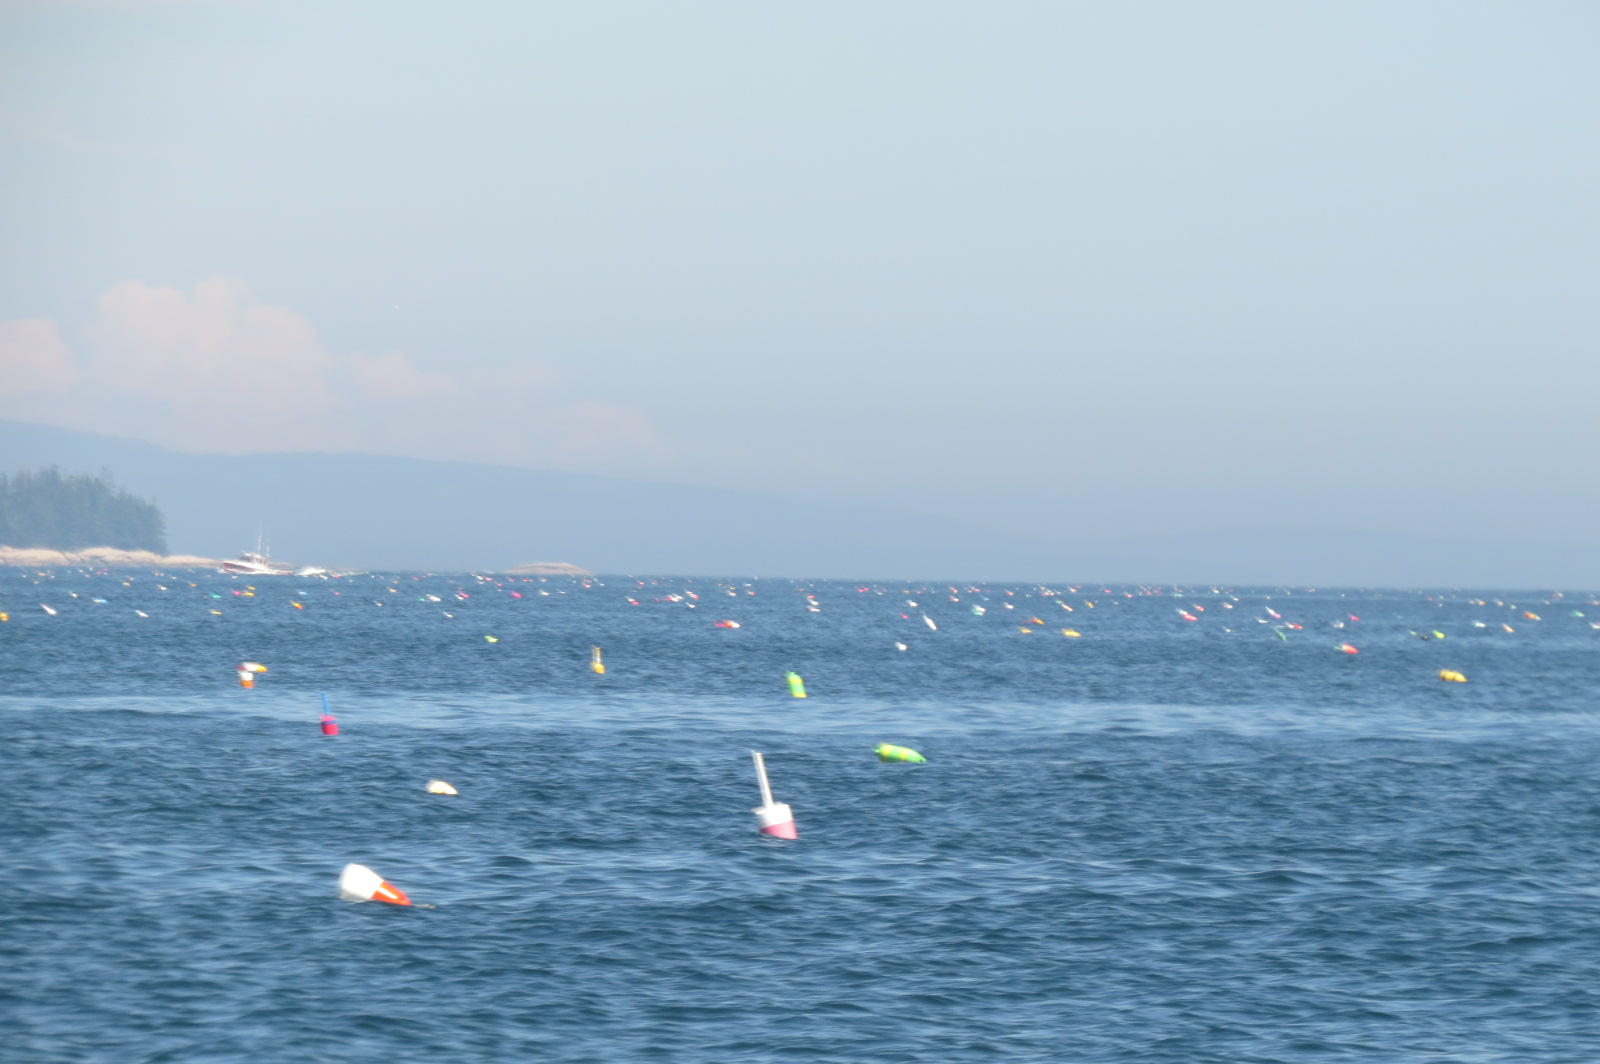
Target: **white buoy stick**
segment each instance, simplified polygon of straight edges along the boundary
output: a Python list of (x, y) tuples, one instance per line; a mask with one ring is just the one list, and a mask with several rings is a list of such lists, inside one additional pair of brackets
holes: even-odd
[(772, 806), (774, 802), (765, 767), (763, 756), (760, 752), (752, 751), (752, 757), (757, 771), (763, 806)]
[(763, 801), (762, 805), (752, 810), (756, 817), (760, 832), (774, 837), (792, 840), (798, 838), (792, 810), (787, 804), (776, 802), (773, 798), (765, 767), (763, 755), (756, 751), (751, 751), (757, 772)]

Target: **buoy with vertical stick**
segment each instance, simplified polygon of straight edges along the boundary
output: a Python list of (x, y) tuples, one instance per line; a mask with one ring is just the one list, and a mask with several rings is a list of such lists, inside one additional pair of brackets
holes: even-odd
[(592, 646), (591, 664), (590, 667), (595, 674), (600, 675), (605, 675), (605, 667), (602, 660), (602, 652), (599, 646)]
[(336, 720), (331, 714), (328, 697), (324, 691), (321, 695), (323, 711), (320, 724), (322, 734), (330, 736), (339, 734), (339, 728)]
[(763, 758), (760, 752), (751, 751), (757, 773), (763, 804), (752, 810), (756, 816), (760, 833), (792, 840), (797, 838), (796, 826), (791, 808), (786, 804), (774, 802)]

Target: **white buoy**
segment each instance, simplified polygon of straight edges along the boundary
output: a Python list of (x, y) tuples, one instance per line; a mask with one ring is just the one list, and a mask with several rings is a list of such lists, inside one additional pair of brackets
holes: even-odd
[(239, 685), (246, 689), (253, 689), (255, 674), (268, 672), (267, 666), (257, 662), (245, 661), (236, 666)]
[(774, 802), (765, 767), (763, 755), (759, 752), (751, 751), (758, 777), (763, 804), (752, 810), (756, 816), (760, 833), (791, 840), (797, 838), (796, 826), (790, 805)]
[(428, 782), (426, 787), (427, 793), (442, 795), (457, 795), (459, 791), (446, 781), (434, 779)]
[(369, 868), (351, 862), (344, 868), (339, 881), (340, 900), (355, 902), (377, 901), (409, 907), (411, 902), (404, 892), (395, 887)]

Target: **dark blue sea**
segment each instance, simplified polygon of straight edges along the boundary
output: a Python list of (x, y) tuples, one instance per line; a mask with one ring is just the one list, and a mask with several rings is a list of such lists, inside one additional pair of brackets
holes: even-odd
[[(316, 578), (0, 569), (0, 897), (0, 1058), (11, 1064), (234, 1064), (238, 1062), (1150, 1062), (1497, 1061), (1594, 1063), (1600, 1051), (1600, 602), (1583, 592), (985, 585), (387, 574)], [(794, 806), (800, 837), (791, 843), (757, 834), (751, 749), (764, 752), (777, 798)], [(347, 862), (365, 863), (420, 903), (410, 908), (339, 901), (336, 881)], [(880, 764), (872, 749), (885, 741), (919, 749), (926, 764)], [(252, 691), (234, 680), (243, 659), (268, 666)], [(325, 691), (342, 734), (318, 732)], [(786, 671), (802, 674), (809, 698), (790, 697)], [(459, 797), (426, 794), (429, 779), (449, 780)]]

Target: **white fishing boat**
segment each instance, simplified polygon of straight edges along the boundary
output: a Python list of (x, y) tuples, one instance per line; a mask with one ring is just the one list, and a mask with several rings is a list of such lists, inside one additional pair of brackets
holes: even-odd
[(221, 561), (220, 572), (256, 576), (279, 575), (295, 575), (296, 571), (293, 567), (274, 563), (263, 553), (255, 552), (244, 552), (236, 559)]

